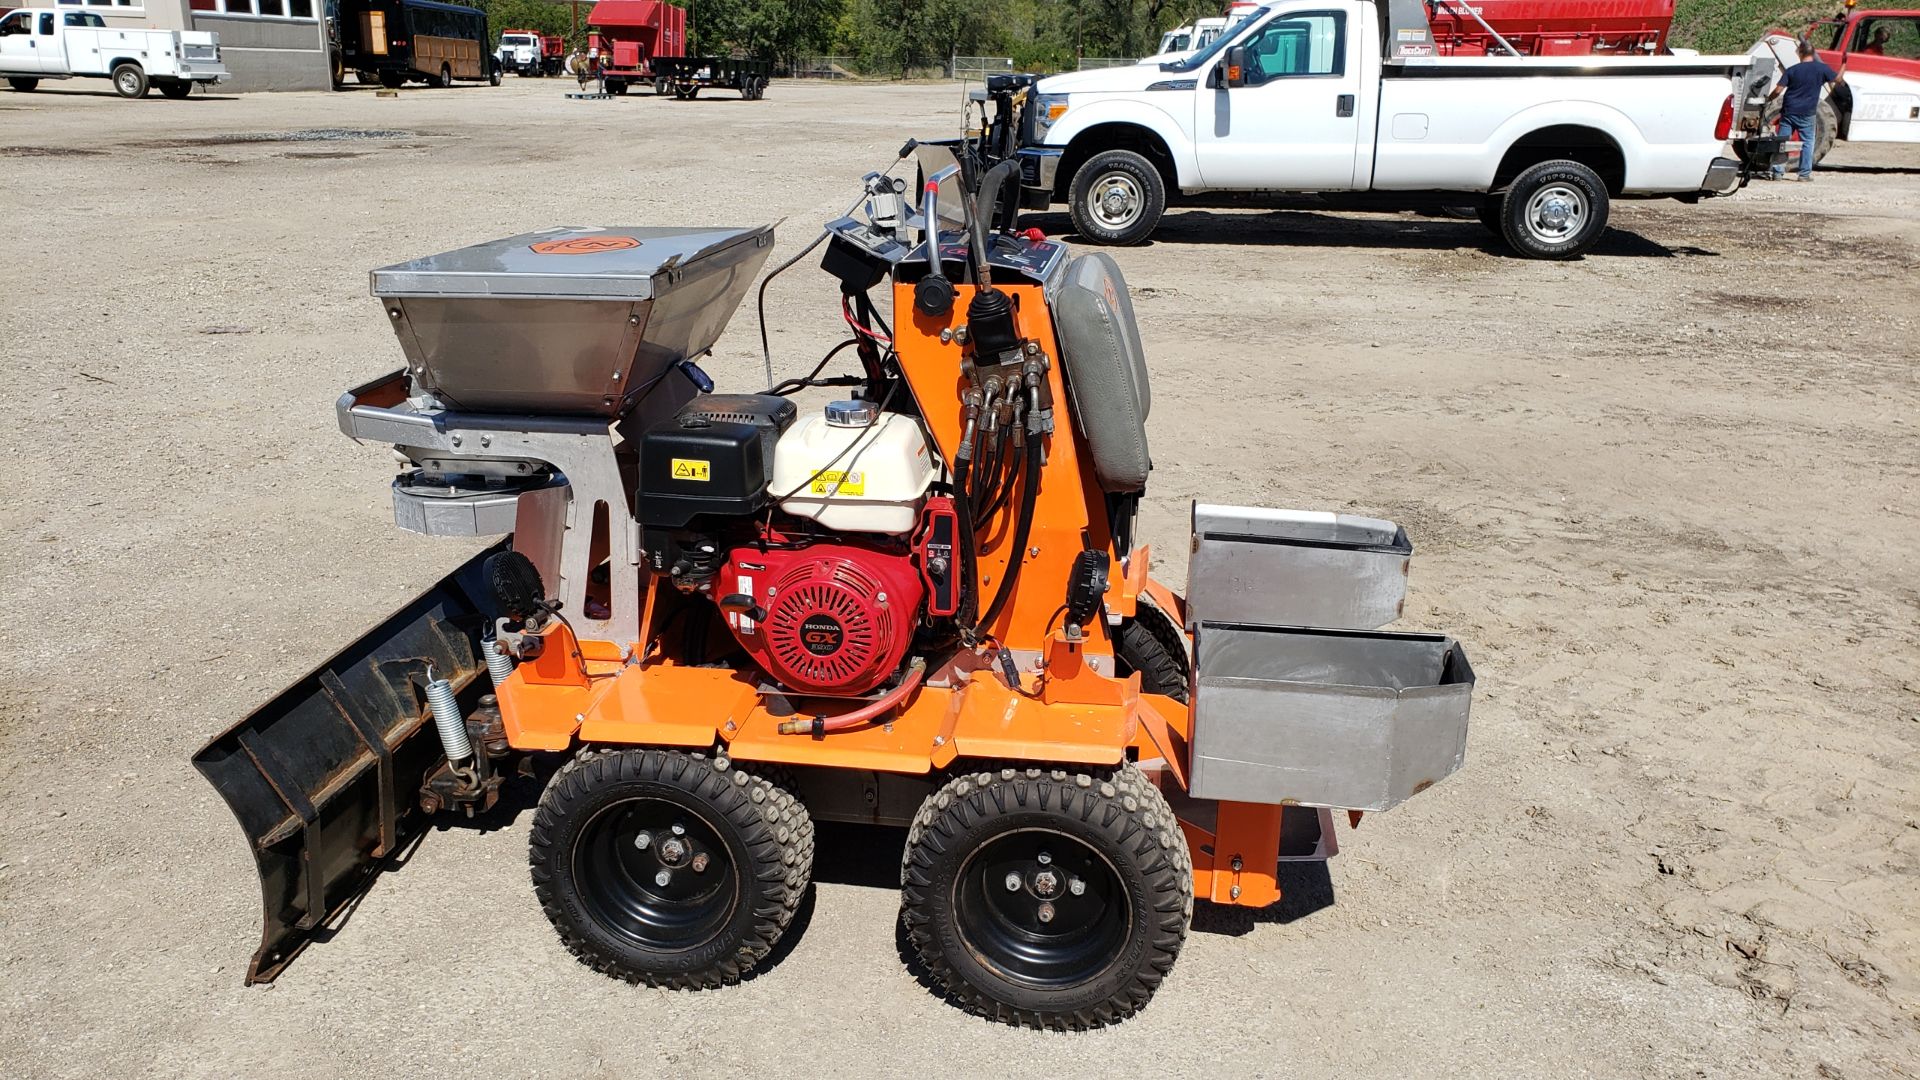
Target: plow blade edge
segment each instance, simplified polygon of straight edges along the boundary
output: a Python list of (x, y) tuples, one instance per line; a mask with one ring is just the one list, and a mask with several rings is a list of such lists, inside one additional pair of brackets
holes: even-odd
[(497, 547), (483, 552), (200, 750), (192, 762), (228, 803), (253, 848), (263, 893), (264, 921), (261, 943), (249, 966), (246, 983), (270, 981), (329, 923), (365, 891), (386, 859), (404, 848), (425, 822), (417, 803), (422, 778), (444, 758), (430, 719), (424, 691), (428, 669), (461, 690), (486, 673), (478, 642), (492, 608), (480, 565)]

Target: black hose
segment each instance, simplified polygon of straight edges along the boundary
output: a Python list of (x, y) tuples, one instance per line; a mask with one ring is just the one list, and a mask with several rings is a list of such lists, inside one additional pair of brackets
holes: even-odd
[(955, 486), (954, 502), (958, 524), (960, 561), (958, 569), (961, 592), (959, 608), (956, 614), (956, 622), (962, 627), (972, 626), (977, 609), (978, 589), (976, 539), (972, 514), (968, 504), (965, 488), (972, 461), (963, 459), (955, 463), (953, 475)]
[(1035, 515), (1041, 460), (1041, 433), (1029, 429), (1025, 450), (1025, 473), (1020, 507), (1007, 568), (993, 600), (976, 627), (976, 635), (983, 634), (1002, 612), (1011, 595), (1024, 561), (1026, 548)]
[[(1001, 197), (1007, 181), (1020, 174), (1020, 162), (1014, 158), (1008, 158), (995, 166), (983, 176), (977, 195), (978, 208), (982, 211), (980, 215), (982, 229), (1010, 228), (1012, 220), (1001, 221)], [(1016, 209), (1018, 199), (1006, 202), (1007, 209)]]

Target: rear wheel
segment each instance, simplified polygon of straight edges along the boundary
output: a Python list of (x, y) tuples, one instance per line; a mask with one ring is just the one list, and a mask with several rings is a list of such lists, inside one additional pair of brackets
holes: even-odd
[(531, 831), (530, 864), (537, 898), (571, 953), (602, 973), (655, 986), (702, 989), (735, 982), (766, 957), (787, 927), (810, 879), (814, 832), (811, 818), (776, 772), (743, 772), (724, 758), (657, 749), (633, 749), (578, 757), (554, 776), (541, 800)]
[(451, 88), (453, 85), (453, 76), (449, 65), (443, 63), (438, 76), (435, 85), (441, 88)]
[(40, 79), (31, 77), (10, 77), (7, 81), (10, 88), (19, 92), (30, 92), (35, 90), (39, 84)]
[(1832, 148), (1837, 138), (1839, 127), (1839, 112), (1830, 99), (1823, 99), (1819, 104), (1815, 118), (1815, 163), (1822, 161)]
[(1164, 181), (1155, 166), (1143, 156), (1130, 150), (1110, 150), (1091, 157), (1075, 174), (1069, 193), (1070, 214), (1076, 231), (1091, 243), (1110, 245), (1130, 245), (1144, 241), (1158, 224), (1167, 204)]
[(1138, 609), (1138, 616), (1121, 622), (1115, 641), (1119, 676), (1137, 672), (1142, 676), (1141, 692), (1168, 696), (1185, 703), (1189, 695), (1189, 665), (1183, 636), (1172, 620), (1157, 608), (1142, 604)]
[(1484, 201), (1474, 208), (1474, 215), (1487, 230), (1497, 239), (1504, 239), (1504, 228), (1502, 222), (1502, 217), (1504, 210), (1504, 200), (1502, 196), (1490, 193)]
[(114, 67), (111, 73), (111, 81), (116, 93), (124, 98), (137, 99), (145, 96), (149, 88), (148, 76), (139, 65), (131, 62), (124, 62)]
[(192, 91), (193, 82), (185, 80), (172, 80), (158, 84), (159, 89), (163, 96), (170, 99), (178, 100), (187, 98)]
[(604, 91), (616, 95), (623, 95), (627, 93), (629, 85), (625, 80), (609, 79), (604, 83)]
[(381, 86), (388, 89), (399, 89), (405, 84), (406, 78), (402, 73), (396, 72), (383, 71), (378, 74), (378, 80)]
[(669, 86), (668, 81), (664, 78), (656, 78), (653, 83), (653, 89), (656, 96), (666, 96), (669, 91)]
[(1503, 194), (1501, 216), (1504, 237), (1517, 252), (1528, 258), (1555, 260), (1576, 258), (1595, 246), (1606, 228), (1610, 204), (1605, 184), (1591, 168), (1571, 160), (1554, 160), (1533, 165), (1519, 174)]
[(491, 86), (497, 86), (501, 85), (503, 77), (501, 69), (496, 66), (489, 71), (488, 80)]
[(925, 801), (910, 830), (903, 862), (902, 918), (920, 961), (957, 1002), (975, 1012), (1009, 1024), (1077, 1030), (1113, 1023), (1137, 1012), (1150, 998), (1177, 958), (1192, 912), (1192, 867), (1184, 837), (1162, 795), (1133, 765), (1101, 769), (1006, 766), (956, 777)]

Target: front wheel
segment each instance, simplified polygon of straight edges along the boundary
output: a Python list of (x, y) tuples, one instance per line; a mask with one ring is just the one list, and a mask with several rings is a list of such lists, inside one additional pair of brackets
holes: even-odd
[(1604, 181), (1588, 166), (1569, 160), (1554, 160), (1533, 165), (1519, 174), (1504, 193), (1500, 216), (1504, 238), (1519, 254), (1533, 259), (1562, 260), (1578, 257), (1591, 249), (1605, 232), (1609, 214), (1609, 197)]
[(1069, 193), (1070, 214), (1076, 231), (1089, 242), (1106, 245), (1132, 245), (1145, 240), (1159, 222), (1166, 205), (1166, 191), (1162, 177), (1154, 165), (1142, 155), (1129, 150), (1111, 150), (1093, 156), (1075, 173)]
[(1145, 1006), (1178, 956), (1192, 912), (1192, 866), (1186, 842), (1163, 796), (1132, 764), (1100, 769), (1009, 766), (957, 776), (924, 802), (910, 830), (902, 868), (902, 916), (910, 941), (928, 971), (960, 1005), (1002, 1023), (1080, 1031), (1119, 1021)]
[(6, 80), (10, 88), (15, 91), (22, 92), (30, 92), (38, 88), (40, 79), (31, 77), (11, 77)]
[(503, 77), (501, 69), (495, 66), (489, 73), (488, 81), (490, 85), (496, 87), (501, 85)]
[(118, 65), (111, 71), (111, 81), (116, 93), (124, 98), (137, 99), (145, 96), (149, 88), (149, 81), (145, 72), (138, 64), (127, 62)]
[(735, 982), (767, 956), (788, 926), (810, 880), (815, 828), (806, 811), (776, 773), (743, 771), (726, 759), (662, 749), (630, 749), (578, 757), (561, 769), (547, 786), (531, 829), (530, 865), (537, 898), (569, 950), (584, 963), (608, 975), (663, 988), (709, 988)]

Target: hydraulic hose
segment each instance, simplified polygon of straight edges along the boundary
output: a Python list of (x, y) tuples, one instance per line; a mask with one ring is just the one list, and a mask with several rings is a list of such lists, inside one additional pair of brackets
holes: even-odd
[[(977, 206), (983, 212), (979, 215), (981, 231), (1012, 226), (1011, 220), (1002, 221), (1002, 193), (1008, 180), (1018, 176), (1020, 172), (1020, 164), (1017, 159), (1009, 158), (992, 167), (982, 178), (977, 196)], [(1017, 199), (1006, 202), (1006, 209), (1011, 210), (1017, 209)], [(977, 233), (975, 239), (983, 239)]]
[(916, 657), (898, 687), (869, 704), (851, 712), (832, 717), (815, 717), (810, 720), (788, 720), (779, 724), (777, 730), (782, 735), (800, 734), (823, 735), (867, 725), (898, 706), (920, 685), (924, 678), (926, 665), (923, 658)]
[(984, 633), (1002, 612), (1011, 595), (1025, 558), (1025, 551), (1034, 521), (1041, 466), (1041, 434), (1031, 427), (1027, 433), (1021, 501), (1011, 546), (1008, 565), (992, 602), (976, 627), (976, 634)]

